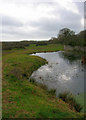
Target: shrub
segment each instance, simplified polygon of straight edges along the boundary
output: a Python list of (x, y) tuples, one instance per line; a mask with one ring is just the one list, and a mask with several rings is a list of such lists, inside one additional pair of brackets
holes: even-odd
[(48, 92), (51, 93), (53, 96), (56, 92), (56, 89), (52, 89)]
[(74, 107), (77, 112), (80, 112), (81, 111), (83, 107), (78, 103), (76, 103), (75, 102)]
[(60, 93), (58, 96), (59, 98), (66, 102), (67, 101), (67, 97), (69, 93), (67, 92), (63, 92), (65, 93)]

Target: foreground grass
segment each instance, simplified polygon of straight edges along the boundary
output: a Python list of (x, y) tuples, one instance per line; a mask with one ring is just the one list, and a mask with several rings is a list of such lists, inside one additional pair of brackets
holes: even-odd
[[(31, 56), (26, 53), (40, 52), (40, 45), (37, 49), (36, 46), (31, 46), (23, 50), (21, 50), (3, 51), (3, 78), (2, 82), (3, 92), (2, 97), (3, 97), (2, 116), (4, 118), (45, 118), (81, 118), (84, 116), (80, 113), (75, 112), (75, 110), (71, 110), (69, 105), (64, 102), (61, 100), (56, 98), (55, 95), (52, 94), (46, 90), (40, 85), (37, 85), (30, 82), (28, 82), (28, 80), (33, 71), (37, 69), (42, 65), (46, 64), (47, 62), (46, 60), (36, 56)], [(55, 48), (56, 46), (51, 45), (49, 46), (42, 46), (41, 50), (42, 52), (44, 47), (44, 51), (52, 51), (60, 50), (64, 49), (60, 47), (56, 48)]]

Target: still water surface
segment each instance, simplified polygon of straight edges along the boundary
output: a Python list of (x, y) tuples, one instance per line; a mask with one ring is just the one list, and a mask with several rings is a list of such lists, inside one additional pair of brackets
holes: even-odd
[(52, 89), (56, 89), (56, 95), (57, 95), (62, 92), (67, 91), (69, 91), (73, 93), (74, 94), (79, 94), (84, 93), (84, 68), (80, 61), (80, 59), (74, 60), (72, 60), (72, 61), (67, 58), (64, 57), (64, 52), (60, 51), (58, 52), (42, 53), (31, 54), (34, 55), (39, 56), (47, 60), (48, 62), (49, 63), (41, 67), (31, 75), (31, 78), (34, 78), (38, 83), (42, 83), (42, 84), (46, 85), (49, 90)]

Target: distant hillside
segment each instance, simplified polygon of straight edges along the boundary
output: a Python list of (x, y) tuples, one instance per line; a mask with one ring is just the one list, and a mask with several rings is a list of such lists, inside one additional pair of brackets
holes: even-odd
[(36, 44), (34, 45), (39, 46), (47, 45), (49, 43), (46, 41), (26, 41), (14, 42), (10, 41), (12, 42), (2, 42), (2, 49), (5, 50), (19, 49), (24, 49), (32, 44)]

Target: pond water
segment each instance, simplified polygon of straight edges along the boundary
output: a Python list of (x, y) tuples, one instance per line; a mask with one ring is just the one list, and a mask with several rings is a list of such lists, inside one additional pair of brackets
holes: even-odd
[[(34, 55), (39, 56), (47, 60), (48, 62), (49, 63), (39, 68), (37, 71), (33, 72), (33, 73), (30, 78), (36, 79), (35, 80), (36, 82), (41, 83), (45, 85), (46, 85), (49, 90), (52, 89), (56, 89), (56, 95), (57, 97), (59, 93), (66, 91), (68, 91), (74, 94), (80, 94), (84, 93), (84, 68), (82, 64), (81, 63), (80, 59), (77, 55), (73, 56), (65, 54), (64, 53), (63, 51), (59, 51), (59, 52), (41, 53), (31, 54)], [(76, 56), (78, 57), (75, 57)]]

